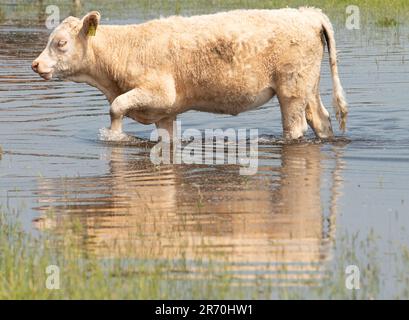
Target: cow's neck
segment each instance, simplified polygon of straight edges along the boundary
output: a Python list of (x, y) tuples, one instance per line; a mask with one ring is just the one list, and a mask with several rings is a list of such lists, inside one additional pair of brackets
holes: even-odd
[(91, 38), (88, 44), (90, 46), (86, 56), (88, 67), (81, 76), (81, 82), (85, 82), (97, 88), (104, 93), (110, 103), (118, 96), (126, 92), (121, 83), (122, 81), (121, 76), (125, 73), (123, 61), (121, 61), (120, 51), (122, 42), (118, 40), (117, 30), (111, 30), (111, 28), (107, 26), (101, 26), (98, 30), (97, 34), (95, 38)]

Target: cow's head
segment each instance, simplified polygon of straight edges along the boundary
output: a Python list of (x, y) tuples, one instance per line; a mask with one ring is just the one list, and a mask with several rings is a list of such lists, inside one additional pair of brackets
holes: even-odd
[(80, 71), (84, 67), (88, 41), (88, 37), (95, 35), (95, 32), (100, 20), (100, 13), (93, 11), (84, 16), (82, 19), (71, 17), (66, 18), (51, 34), (46, 47), (40, 55), (33, 61), (32, 66), (33, 71), (37, 73), (44, 79), (49, 80), (54, 76), (65, 78)]

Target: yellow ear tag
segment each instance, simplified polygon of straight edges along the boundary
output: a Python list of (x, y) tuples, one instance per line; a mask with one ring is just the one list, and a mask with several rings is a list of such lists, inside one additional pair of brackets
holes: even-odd
[(96, 34), (96, 27), (94, 25), (90, 25), (88, 31), (87, 35), (90, 36), (95, 36)]

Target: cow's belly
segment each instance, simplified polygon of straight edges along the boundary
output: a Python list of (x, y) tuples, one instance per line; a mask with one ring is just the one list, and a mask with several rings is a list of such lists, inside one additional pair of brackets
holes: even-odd
[(265, 88), (256, 95), (249, 94), (247, 95), (242, 95), (235, 97), (215, 96), (205, 100), (193, 103), (193, 106), (180, 106), (176, 107), (173, 113), (157, 110), (152, 110), (147, 106), (141, 110), (132, 109), (127, 112), (126, 116), (143, 124), (151, 124), (157, 122), (165, 117), (179, 114), (189, 110), (194, 110), (212, 113), (236, 115), (243, 112), (254, 109), (265, 104), (274, 97), (275, 93), (272, 88)]
[(252, 94), (243, 95), (235, 96), (227, 96), (225, 95), (212, 97), (196, 104), (192, 109), (205, 112), (236, 115), (240, 113), (254, 109), (265, 104), (275, 96), (275, 91), (271, 88), (265, 88), (256, 95)]
[[(126, 113), (126, 117), (130, 118), (142, 124), (143, 124), (147, 125), (155, 123), (162, 119), (164, 117), (165, 113), (161, 114), (161, 113), (144, 110), (131, 109)], [(149, 107), (146, 108), (149, 109)]]
[(255, 98), (253, 102), (253, 103), (248, 106), (248, 110), (254, 109), (261, 106), (265, 104), (275, 96), (275, 93), (273, 89), (271, 88), (266, 88), (260, 92)]

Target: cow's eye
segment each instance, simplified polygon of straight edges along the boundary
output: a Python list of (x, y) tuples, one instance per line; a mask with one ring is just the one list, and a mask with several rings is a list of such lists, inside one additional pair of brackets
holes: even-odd
[(67, 41), (65, 40), (62, 40), (58, 41), (58, 46), (59, 48), (63, 48), (67, 43)]

